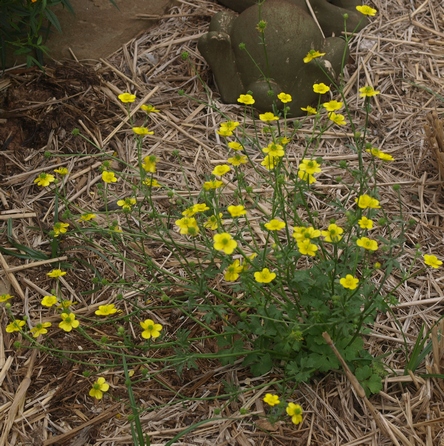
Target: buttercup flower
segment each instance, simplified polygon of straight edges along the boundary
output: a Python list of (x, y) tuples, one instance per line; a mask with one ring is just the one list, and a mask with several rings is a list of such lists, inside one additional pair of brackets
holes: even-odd
[(283, 103), (287, 103), (292, 101), (292, 96), (283, 92), (282, 92), (277, 95), (277, 96), (279, 100)]
[(298, 243), (306, 240), (310, 240), (314, 238), (318, 238), (321, 234), (321, 231), (313, 228), (312, 226), (308, 227), (301, 226), (297, 227), (293, 227), (293, 237)]
[(1, 294), (0, 297), (0, 303), (2, 303), (6, 302), (14, 297), (9, 294)]
[(239, 277), (239, 274), (243, 271), (243, 267), (238, 259), (237, 258), (234, 262), (227, 267), (224, 273), (224, 279), (227, 281), (232, 282), (236, 281)]
[(203, 184), (203, 188), (208, 191), (214, 189), (220, 188), (224, 184), (222, 181), (218, 180), (211, 180), (213, 181), (208, 181)]
[(142, 136), (149, 135), (153, 135), (154, 133), (154, 131), (150, 131), (148, 128), (144, 127), (132, 127), (133, 132), (138, 135)]
[(339, 281), (342, 286), (347, 289), (353, 290), (357, 288), (359, 281), (360, 280), (356, 278), (350, 274), (347, 274), (346, 276), (340, 279), (340, 281)]
[(329, 228), (325, 231), (322, 231), (322, 235), (324, 238), (324, 242), (334, 243), (338, 242), (342, 239), (343, 229), (335, 224), (331, 224), (327, 227)]
[(256, 102), (255, 101), (252, 95), (248, 94), (241, 94), (237, 100), (239, 103), (247, 105), (252, 105)]
[(53, 227), (54, 237), (58, 237), (58, 236), (67, 232), (69, 225), (68, 223), (57, 222)]
[(375, 15), (377, 12), (378, 11), (374, 9), (369, 6), (365, 5), (358, 5), (357, 7), (356, 5), (356, 10), (357, 10), (363, 14), (369, 16), (375, 16)]
[(303, 159), (299, 165), (298, 169), (307, 173), (308, 174), (312, 175), (316, 173), (320, 173), (321, 171), (320, 165), (318, 164), (316, 160), (308, 159)]
[(62, 176), (64, 176), (68, 174), (68, 169), (65, 167), (62, 167), (54, 169), (54, 172)]
[(143, 330), (141, 334), (144, 339), (156, 338), (160, 336), (160, 333), (163, 328), (161, 324), (154, 323), (154, 321), (150, 319), (148, 319), (144, 320), (146, 321), (140, 322), (140, 326), (141, 326)]
[(227, 159), (227, 162), (233, 165), (233, 166), (237, 166), (248, 163), (248, 159), (246, 155), (242, 155), (239, 153), (235, 153), (235, 155), (234, 156)]
[(190, 217), (194, 216), (196, 213), (205, 212), (205, 211), (211, 209), (204, 203), (197, 203), (192, 206), (184, 211), (182, 213), (183, 216)]
[(102, 180), (106, 183), (114, 183), (118, 181), (118, 180), (116, 177), (114, 172), (105, 170), (105, 171), (102, 172)]
[(381, 207), (378, 200), (366, 194), (363, 194), (356, 199), (357, 205), (362, 209), (372, 208), (373, 209), (378, 209)]
[(49, 277), (54, 278), (58, 278), (63, 276), (67, 274), (66, 271), (63, 271), (59, 269), (54, 269), (47, 273), (48, 278)]
[(49, 186), (49, 184), (55, 181), (55, 177), (51, 174), (45, 173), (40, 173), (36, 179), (34, 179), (34, 183), (41, 187), (45, 187)]
[(42, 323), (37, 323), (31, 330), (32, 335), (36, 338), (47, 333), (48, 332), (47, 328), (49, 328), (52, 324), (49, 322), (44, 322)]
[(331, 101), (324, 103), (323, 102), (323, 107), (329, 112), (333, 112), (339, 110), (343, 107), (343, 103), (335, 100), (331, 100)]
[(95, 312), (96, 315), (101, 316), (108, 316), (116, 313), (118, 310), (116, 309), (114, 304), (108, 304), (106, 305), (100, 305), (98, 308)]
[(225, 164), (221, 165), (216, 165), (212, 172), (213, 175), (222, 176), (229, 172), (231, 170), (230, 166), (229, 166)]
[(298, 177), (302, 180), (306, 182), (308, 182), (308, 184), (313, 184), (315, 181), (316, 183), (316, 178), (312, 175), (307, 173), (307, 172), (300, 170), (298, 172)]
[(306, 239), (302, 241), (297, 243), (297, 245), (299, 252), (303, 255), (307, 255), (313, 257), (316, 255), (316, 251), (318, 250), (318, 247), (314, 244), (311, 243), (310, 239)]
[(157, 109), (156, 110), (155, 106), (154, 106), (150, 104), (145, 104), (147, 105), (142, 105), (140, 108), (148, 114), (151, 113), (157, 113), (161, 111)]
[(268, 155), (262, 160), (261, 165), (265, 167), (267, 170), (271, 170), (275, 168), (278, 162), (279, 158), (280, 157), (275, 157)]
[(307, 112), (307, 115), (316, 115), (317, 113), (317, 109), (311, 106), (306, 106), (308, 107), (301, 107), (301, 111), (302, 110)]
[(126, 92), (119, 95), (118, 94), (118, 99), (123, 103), (131, 103), (135, 101), (136, 97), (137, 96)]
[(444, 263), (440, 260), (434, 255), (425, 254), (423, 257), (424, 261), (424, 262), (426, 265), (436, 269), (440, 267), (440, 266)]
[(233, 205), (231, 205), (227, 207), (228, 212), (230, 213), (231, 217), (236, 218), (234, 217), (239, 217), (246, 214), (247, 213), (243, 205), (239, 205), (235, 206)]
[(225, 121), (227, 122), (222, 122), (218, 131), (216, 132), (220, 135), (225, 137), (232, 136), (234, 130), (239, 126), (239, 122), (235, 121)]
[(259, 119), (264, 122), (272, 122), (280, 119), (279, 118), (279, 117), (274, 115), (272, 112), (265, 112), (267, 113), (259, 114)]
[(376, 90), (375, 91), (373, 87), (369, 86), (365, 86), (360, 88), (359, 87), (360, 97), (372, 97), (380, 93), (380, 92)]
[(189, 235), (194, 236), (198, 234), (199, 232), (199, 228), (196, 219), (193, 217), (183, 217), (183, 218), (175, 221), (175, 223), (180, 229), (180, 234), (185, 235)]
[(233, 141), (227, 144), (229, 148), (236, 151), (243, 150), (244, 147), (239, 142)]
[(285, 152), (282, 145), (271, 142), (268, 146), (262, 149), (262, 152), (266, 153), (268, 156), (273, 157), (283, 157), (285, 154)]
[(358, 225), (359, 225), (361, 229), (368, 229), (368, 230), (373, 228), (373, 220), (366, 218), (368, 217), (363, 216), (362, 218), (358, 220)]
[(371, 147), (373, 148), (366, 149), (366, 152), (370, 153), (372, 155), (384, 161), (392, 161), (394, 160), (393, 156), (390, 155), (384, 152), (377, 148)]
[(318, 83), (320, 84), (314, 84), (313, 87), (313, 91), (316, 93), (320, 94), (324, 94), (330, 91), (330, 87), (329, 87), (323, 83)]
[(81, 221), (85, 222), (96, 218), (96, 214), (92, 213), (87, 213), (80, 216), (79, 221)]
[(44, 296), (44, 297), (41, 301), (41, 305), (42, 305), (49, 308), (56, 304), (57, 302), (57, 297), (53, 295), (46, 295), (48, 296)]
[(150, 178), (146, 178), (142, 183), (148, 187), (157, 188), (162, 187), (156, 179)]
[(219, 220), (216, 215), (212, 215), (212, 216), (208, 218), (208, 220), (204, 223), (204, 227), (211, 230), (216, 230), (219, 226), (219, 222), (221, 218), (224, 215), (221, 213), (219, 213)]
[(73, 313), (61, 313), (62, 322), (59, 323), (59, 328), (60, 328), (66, 332), (70, 332), (73, 328), (77, 328), (79, 326), (80, 322), (76, 319), (76, 315)]
[(277, 219), (273, 219), (268, 222), (264, 224), (265, 228), (270, 231), (277, 231), (283, 229), (284, 227), (285, 229), (286, 223)]
[(324, 56), (327, 53), (322, 53), (313, 49), (308, 52), (307, 56), (304, 57), (303, 60), (304, 63), (308, 63), (314, 59), (317, 58)]
[(357, 240), (357, 245), (367, 250), (374, 251), (375, 251), (378, 249), (378, 245), (376, 241), (368, 238), (366, 237), (362, 237)]
[(89, 396), (90, 396), (99, 400), (103, 398), (103, 393), (109, 390), (109, 385), (103, 377), (99, 377), (96, 382), (95, 381), (93, 385), (89, 392)]
[(267, 393), (263, 399), (263, 401), (267, 404), (272, 407), (280, 404), (279, 396), (269, 393)]
[(136, 198), (132, 197), (127, 197), (123, 199), (117, 201), (117, 205), (121, 207), (125, 211), (130, 211), (132, 208), (137, 202)]
[(257, 283), (269, 283), (275, 279), (277, 275), (273, 272), (269, 272), (271, 271), (267, 268), (263, 268), (262, 271), (256, 272), (254, 273), (254, 277)]
[(214, 242), (214, 248), (219, 251), (223, 251), (225, 254), (229, 255), (233, 253), (237, 246), (237, 243), (232, 237), (229, 233), (222, 233), (218, 234), (215, 234), (213, 238)]
[(286, 413), (291, 417), (292, 423), (296, 425), (301, 423), (303, 418), (302, 417), (303, 411), (301, 406), (297, 404), (292, 403), (288, 403), (288, 405), (286, 409)]
[(155, 155), (148, 155), (150, 156), (146, 156), (143, 160), (142, 167), (146, 172), (150, 173), (154, 173), (156, 172), (156, 168), (157, 158)]
[(333, 122), (338, 125), (346, 125), (346, 121), (344, 116), (341, 114), (337, 114), (334, 112), (332, 112), (328, 114), (329, 119)]
[(26, 322), (23, 320), (16, 319), (7, 325), (5, 330), (6, 330), (7, 333), (12, 333), (17, 331), (21, 331), (23, 326), (25, 326)]
[(78, 304), (77, 303), (70, 300), (63, 300), (59, 303), (61, 304), (56, 307), (61, 308), (65, 310), (69, 308), (70, 306), (74, 305)]

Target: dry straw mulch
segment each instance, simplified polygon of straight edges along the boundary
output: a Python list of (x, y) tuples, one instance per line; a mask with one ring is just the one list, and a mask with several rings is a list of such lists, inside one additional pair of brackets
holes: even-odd
[[(128, 90), (137, 94), (139, 100), (156, 105), (162, 112), (153, 116), (155, 134), (145, 146), (146, 153), (161, 157), (159, 179), (179, 193), (199, 192), (205, 174), (226, 157), (224, 145), (215, 132), (222, 117), (205, 104), (211, 100), (229, 117), (240, 118), (241, 107), (220, 103), (208, 68), (196, 48), (197, 39), (207, 28), (211, 15), (223, 8), (208, 0), (181, 1), (148, 33), (123, 46), (122, 50), (95, 64), (71, 62), (48, 68), (46, 75), (20, 68), (8, 71), (0, 82), (3, 101), (0, 132), (0, 224), (3, 248), (14, 249), (14, 242), (35, 250), (48, 251), (48, 243), (43, 234), (52, 227), (54, 196), (49, 190), (40, 190), (32, 184), (37, 174), (61, 166), (69, 167), (69, 200), (73, 208), (96, 210), (103, 206), (94, 190), (100, 178), (97, 150), (70, 132), (76, 126), (104, 151), (116, 152), (125, 163), (136, 164), (134, 141), (117, 94)], [(439, 335), (442, 329), (443, 272), (425, 270), (396, 290), (399, 302), (390, 314), (381, 314), (366, 341), (372, 355), (381, 355), (392, 372), (385, 380), (383, 392), (366, 400), (350, 375), (334, 372), (308, 385), (300, 385), (292, 397), (305, 408), (304, 422), (296, 427), (284, 422), (273, 426), (264, 419), (263, 394), (271, 390), (279, 372), (255, 380), (239, 365), (222, 367), (214, 363), (200, 362), (198, 370), (185, 370), (183, 377), (158, 375), (157, 379), (134, 387), (138, 402), (145, 411), (142, 417), (145, 432), (155, 445), (162, 445), (189, 426), (214, 417), (215, 408), (222, 407), (221, 417), (192, 429), (174, 444), (181, 445), (373, 445), (444, 445), (444, 385), (441, 378), (421, 378), (422, 373), (444, 373), (444, 344)], [(400, 215), (392, 185), (400, 184), (403, 219), (413, 219), (416, 225), (407, 233), (406, 254), (400, 261), (408, 265), (415, 253), (415, 245), (444, 259), (443, 228), (444, 131), (444, 8), (441, 1), (376, 0), (373, 4), (379, 11), (369, 26), (352, 40), (346, 94), (356, 122), (363, 124), (364, 115), (356, 89), (365, 84), (373, 85), (382, 93), (375, 98), (369, 126), (371, 143), (396, 157), (396, 161), (381, 168), (378, 178), (382, 204), (388, 215)], [(0, 337), (0, 445), (119, 445), (132, 444), (124, 403), (126, 393), (122, 371), (117, 369), (106, 377), (111, 384), (114, 398), (95, 404), (87, 395), (90, 384), (81, 374), (82, 365), (41, 352), (13, 348), (16, 337), (1, 330)], [(12, 309), (19, 314), (24, 311), (33, 319), (39, 319), (41, 294), (50, 291), (45, 274), (52, 266), (47, 261), (28, 263), (5, 253), (1, 256), (0, 291), (16, 295)], [(71, 288), (71, 298), (83, 303), (80, 313), (90, 316), (99, 303), (109, 302), (111, 288), (85, 297), (80, 293), (91, 287), (80, 264), (71, 259), (75, 266), (65, 284)], [(327, 132), (316, 154), (333, 165), (340, 161), (357, 162), (342, 131)], [(405, 376), (404, 370), (416, 340), (427, 335), (434, 346), (417, 369)], [(348, 194), (346, 184), (328, 184), (340, 171), (327, 166), (315, 187), (341, 201)], [(227, 403), (207, 402), (205, 396), (224, 393), (223, 382), (240, 388), (238, 399)], [(54, 345), (64, 351), (84, 348), (76, 334), (52, 336)], [(290, 158), (298, 162), (310, 123), (306, 123), (289, 146)], [(115, 271), (78, 247), (70, 246), (71, 253), (89, 257), (103, 277), (116, 278)], [(333, 215), (326, 202), (314, 202), (326, 222)], [(174, 332), (174, 319), (172, 314), (159, 314), (169, 331)], [(155, 197), (160, 208), (173, 205), (161, 191)], [(153, 247), (153, 256), (162, 262), (165, 255), (160, 246)], [(180, 56), (184, 51), (188, 52), (197, 72)], [(200, 99), (202, 104), (178, 95), (178, 90)], [(266, 194), (269, 185), (257, 182), (257, 191)], [(178, 170), (174, 150), (182, 157), (182, 171)], [(251, 389), (260, 383), (270, 383), (270, 388)], [(55, 158), (44, 158), (45, 150), (59, 155)], [(390, 285), (396, 286), (400, 278), (393, 274)], [(119, 197), (129, 192), (119, 185)], [(6, 314), (2, 312), (2, 328), (7, 324)], [(250, 409), (247, 415), (240, 414), (240, 408)], [(205, 90), (200, 78), (212, 88)], [(393, 318), (402, 324), (403, 335)], [(10, 220), (9, 238), (4, 237)], [(430, 326), (438, 323), (430, 335)], [(120, 272), (127, 279), (129, 271)]]

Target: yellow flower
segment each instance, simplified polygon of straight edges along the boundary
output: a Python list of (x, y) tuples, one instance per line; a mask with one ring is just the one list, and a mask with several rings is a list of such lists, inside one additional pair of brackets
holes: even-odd
[(230, 166), (229, 166), (225, 164), (221, 165), (216, 165), (212, 172), (213, 175), (222, 176), (229, 172), (231, 170)]
[(237, 100), (239, 103), (247, 105), (252, 105), (256, 102), (255, 101), (252, 95), (248, 94), (241, 94)]
[(81, 215), (81, 216), (78, 221), (82, 221), (85, 222), (96, 218), (96, 214), (92, 213), (88, 213)]
[(368, 229), (368, 230), (373, 228), (373, 220), (366, 218), (368, 217), (363, 216), (362, 218), (358, 220), (358, 223), (361, 229)]
[(334, 112), (332, 112), (328, 114), (329, 119), (333, 122), (338, 125), (346, 125), (346, 121), (344, 116), (341, 114), (337, 114)]
[(78, 304), (77, 303), (70, 300), (62, 300), (60, 304), (60, 305), (57, 306), (57, 308), (68, 309), (70, 306), (74, 305)]
[(272, 407), (280, 404), (279, 396), (278, 395), (274, 395), (270, 393), (267, 393), (263, 399), (263, 401), (267, 404)]
[(339, 110), (343, 107), (343, 103), (335, 100), (331, 100), (331, 101), (324, 103), (323, 102), (323, 107), (329, 112), (333, 112)]
[(436, 269), (440, 267), (440, 266), (444, 263), (440, 260), (434, 255), (425, 254), (423, 257), (424, 261), (424, 262), (426, 265)]
[(56, 304), (57, 302), (57, 297), (53, 295), (46, 295), (48, 296), (44, 296), (44, 297), (41, 301), (41, 305), (42, 305), (49, 308)]
[(157, 158), (155, 155), (148, 155), (150, 156), (146, 156), (143, 160), (142, 167), (146, 172), (150, 173), (154, 173), (156, 172), (156, 168)]
[(224, 184), (222, 181), (218, 180), (211, 180), (213, 181), (208, 181), (203, 184), (203, 188), (208, 191), (214, 189), (220, 188)]
[(246, 155), (242, 155), (238, 153), (237, 152), (234, 156), (227, 159), (227, 162), (233, 165), (234, 166), (239, 166), (239, 165), (248, 163), (248, 159)]
[(136, 198), (132, 197), (127, 197), (123, 199), (117, 201), (117, 205), (121, 207), (125, 211), (130, 211), (132, 208), (137, 202)]
[(1, 294), (0, 297), (0, 303), (2, 303), (6, 302), (14, 297), (9, 294)]
[(268, 155), (262, 160), (261, 165), (264, 166), (267, 170), (271, 170), (275, 168), (279, 160), (279, 157), (275, 157)]
[(68, 169), (65, 167), (61, 167), (53, 170), (55, 171), (54, 172), (62, 176), (64, 176), (68, 174)]
[(44, 322), (42, 323), (37, 323), (31, 330), (32, 335), (36, 338), (47, 333), (48, 332), (47, 329), (48, 328), (52, 325), (50, 322)]
[(359, 281), (359, 280), (360, 279), (356, 278), (350, 274), (347, 274), (346, 276), (340, 279), (340, 281), (339, 281), (342, 286), (347, 289), (353, 290), (357, 288)]
[(303, 159), (300, 164), (298, 169), (307, 173), (308, 174), (312, 175), (316, 173), (320, 173), (321, 171), (319, 163), (318, 164), (316, 160), (308, 159)]
[(221, 213), (219, 213), (219, 217), (213, 215), (210, 217), (208, 219), (204, 224), (204, 227), (211, 230), (216, 230), (219, 226), (219, 222), (221, 218), (224, 215)]
[(292, 235), (298, 243), (303, 241), (306, 240), (310, 240), (314, 238), (318, 238), (321, 234), (321, 231), (313, 228), (312, 226), (308, 227), (300, 226), (298, 227), (294, 227), (293, 230), (293, 235)]
[(189, 235), (194, 236), (198, 234), (199, 232), (199, 228), (196, 219), (193, 217), (183, 217), (183, 218), (175, 221), (175, 223), (180, 229), (180, 234), (185, 235)]
[(317, 109), (310, 106), (306, 106), (308, 107), (301, 107), (301, 111), (302, 110), (307, 112), (307, 115), (316, 115), (317, 113)]
[(264, 224), (265, 228), (270, 231), (277, 231), (282, 229), (286, 227), (286, 223), (277, 219), (273, 219), (268, 222)]
[(118, 181), (118, 180), (115, 175), (114, 172), (108, 171), (103, 171), (102, 174), (102, 180), (106, 183), (114, 183)]
[(322, 235), (324, 238), (324, 242), (334, 243), (338, 242), (342, 239), (342, 235), (344, 231), (343, 229), (335, 224), (330, 224), (327, 230), (326, 231), (322, 231)]
[(374, 90), (374, 88), (370, 86), (366, 86), (359, 88), (360, 96), (361, 97), (372, 97), (378, 94), (380, 94), (380, 91)]
[(148, 187), (154, 187), (159, 188), (157, 187), (162, 187), (161, 184), (159, 184), (157, 180), (152, 178), (146, 178), (142, 183)]
[(237, 243), (232, 237), (229, 233), (221, 233), (219, 234), (215, 234), (213, 237), (214, 244), (214, 248), (219, 251), (223, 251), (225, 254), (229, 255), (233, 253), (237, 246)]
[(66, 271), (63, 271), (59, 269), (54, 269), (47, 273), (48, 278), (49, 277), (54, 278), (58, 278), (63, 276), (67, 274)]
[(234, 217), (239, 217), (246, 214), (247, 213), (243, 205), (239, 205), (235, 206), (233, 205), (231, 205), (227, 207), (228, 212), (230, 213), (231, 217), (236, 218)]
[(155, 106), (154, 106), (150, 104), (145, 104), (147, 105), (142, 105), (140, 108), (148, 114), (151, 113), (157, 113), (161, 111), (157, 109), (156, 110)]
[(279, 117), (274, 115), (272, 112), (267, 112), (263, 114), (259, 114), (259, 119), (264, 122), (272, 122), (280, 119), (279, 118)]
[(182, 212), (182, 215), (187, 217), (191, 217), (197, 213), (204, 212), (210, 209), (205, 203), (198, 203), (196, 204)]
[(275, 279), (277, 275), (273, 272), (269, 272), (271, 271), (267, 268), (263, 268), (262, 271), (256, 272), (254, 273), (254, 277), (257, 283), (269, 283)]
[(375, 251), (378, 249), (378, 245), (376, 241), (368, 238), (366, 237), (362, 237), (357, 240), (357, 245), (367, 250), (374, 251)]
[(303, 58), (303, 62), (306, 63), (308, 63), (314, 59), (320, 57), (324, 56), (327, 53), (322, 53), (313, 49), (308, 52), (307, 56)]
[(306, 239), (302, 241), (297, 243), (297, 246), (299, 251), (302, 255), (306, 255), (314, 257), (318, 248), (315, 244), (312, 244), (310, 239)]
[(301, 423), (303, 418), (302, 416), (303, 412), (302, 408), (300, 405), (292, 403), (288, 403), (288, 405), (286, 409), (286, 413), (291, 417), (292, 423), (296, 425)]
[(373, 147), (369, 149), (366, 149), (366, 153), (367, 152), (376, 157), (384, 161), (393, 161), (394, 159), (392, 156), (382, 151), (378, 148), (373, 148)]
[(69, 224), (67, 223), (57, 222), (53, 227), (54, 237), (57, 237), (62, 234), (66, 233), (69, 226)]
[(161, 324), (154, 323), (154, 321), (150, 319), (146, 319), (145, 321), (139, 323), (143, 330), (141, 334), (144, 339), (156, 338), (160, 336), (160, 333), (163, 328)]
[(243, 272), (243, 267), (238, 259), (237, 258), (234, 262), (227, 267), (224, 273), (224, 279), (227, 281), (232, 282), (236, 281), (239, 277), (239, 273)]
[(137, 96), (126, 92), (119, 95), (118, 94), (118, 99), (123, 103), (131, 103), (135, 101), (136, 97)]
[(154, 131), (150, 131), (148, 128), (144, 127), (133, 127), (132, 129), (135, 134), (142, 136), (149, 135), (153, 135), (154, 133)]
[(26, 321), (17, 319), (13, 321), (6, 326), (6, 332), (8, 333), (12, 333), (17, 331), (21, 331), (23, 326), (25, 326), (25, 322)]
[(381, 207), (378, 200), (366, 194), (363, 194), (356, 199), (357, 205), (362, 209), (372, 208), (373, 209), (377, 209), (381, 208)]
[(109, 385), (103, 377), (99, 377), (96, 382), (95, 381), (93, 385), (89, 392), (89, 396), (90, 396), (99, 400), (103, 398), (103, 393), (109, 390)]
[(235, 121), (225, 121), (227, 122), (222, 122), (219, 129), (217, 133), (222, 136), (226, 137), (232, 135), (234, 130), (239, 126), (239, 122)]
[(277, 95), (277, 96), (279, 100), (283, 103), (287, 103), (292, 101), (292, 96), (283, 92), (282, 92)]
[(378, 11), (374, 9), (369, 6), (365, 5), (358, 5), (357, 7), (356, 5), (356, 10), (360, 12), (365, 15), (370, 16), (375, 16), (375, 15), (377, 12)]
[(59, 323), (59, 328), (60, 328), (66, 332), (70, 332), (73, 328), (77, 328), (79, 326), (80, 322), (76, 319), (76, 315), (73, 313), (61, 313), (62, 322)]
[(320, 84), (314, 84), (313, 86), (313, 90), (315, 93), (324, 94), (331, 90), (330, 89), (328, 86), (323, 83), (318, 83)]
[(267, 154), (271, 157), (283, 157), (285, 154), (285, 152), (282, 145), (271, 142), (268, 146), (262, 149), (262, 153), (263, 152)]
[(234, 141), (232, 141), (227, 144), (229, 148), (236, 151), (243, 150), (243, 145), (238, 142)]
[(298, 177), (302, 180), (306, 182), (308, 181), (308, 184), (313, 184), (315, 181), (316, 183), (316, 178), (312, 175), (311, 174), (307, 174), (307, 172), (300, 170), (298, 172)]
[(108, 316), (116, 313), (118, 310), (116, 309), (114, 304), (109, 304), (107, 305), (100, 305), (96, 311), (95, 312), (96, 315), (101, 316)]
[(221, 127), (217, 132), (220, 136), (227, 137), (231, 136), (233, 135), (233, 131), (228, 129), (229, 128), (223, 128)]
[(49, 186), (49, 184), (55, 181), (55, 177), (51, 174), (44, 173), (40, 173), (36, 179), (34, 179), (34, 183), (41, 187), (45, 187)]

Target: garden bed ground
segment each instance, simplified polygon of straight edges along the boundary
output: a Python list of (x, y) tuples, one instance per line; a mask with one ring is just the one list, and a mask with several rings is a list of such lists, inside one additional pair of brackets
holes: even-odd
[[(241, 119), (242, 107), (220, 103), (207, 65), (196, 49), (197, 38), (207, 29), (211, 15), (223, 8), (210, 0), (196, 0), (192, 2), (180, 1), (159, 24), (103, 61), (95, 63), (61, 62), (47, 68), (44, 74), (35, 70), (17, 69), (6, 72), (0, 83), (0, 221), (1, 247), (19, 251), (18, 245), (37, 251), (49, 252), (47, 232), (52, 228), (55, 202), (50, 189), (39, 189), (32, 183), (38, 174), (62, 166), (68, 167), (69, 200), (72, 206), (97, 212), (103, 205), (95, 188), (101, 179), (97, 154), (92, 145), (71, 133), (77, 127), (103, 151), (116, 152), (125, 163), (137, 163), (133, 136), (126, 119), (126, 109), (117, 99), (117, 95), (128, 90), (137, 95), (138, 101), (154, 104), (161, 112), (152, 116), (154, 134), (145, 150), (160, 157), (159, 180), (179, 194), (201, 190), (202, 176), (226, 158), (225, 146), (216, 132), (222, 117), (205, 104), (211, 100), (228, 118)], [(283, 421), (272, 426), (266, 419), (263, 397), (281, 377), (278, 370), (256, 379), (238, 364), (223, 366), (213, 361), (199, 361), (197, 369), (184, 369), (183, 374), (157, 374), (155, 380), (141, 382), (133, 387), (139, 406), (147, 411), (142, 414), (143, 427), (154, 445), (163, 445), (190, 426), (208, 419), (173, 443), (179, 445), (373, 445), (444, 445), (444, 387), (442, 378), (423, 378), (424, 373), (444, 374), (444, 344), (437, 332), (443, 331), (443, 269), (435, 271), (424, 270), (395, 291), (398, 302), (391, 313), (381, 314), (366, 341), (372, 355), (381, 355), (391, 372), (385, 379), (382, 393), (370, 398), (374, 411), (355, 391), (348, 377), (339, 370), (297, 387), (292, 398), (304, 407), (304, 422), (297, 427)], [(406, 235), (405, 256), (399, 260), (408, 264), (416, 254), (415, 245), (444, 259), (443, 135), (444, 91), (444, 9), (441, 1), (375, 0), (378, 15), (352, 40), (345, 93), (356, 120), (365, 119), (356, 90), (366, 83), (380, 90), (370, 120), (371, 143), (392, 155), (396, 160), (379, 171), (378, 182), (387, 215), (399, 213), (394, 185), (400, 185), (403, 216), (416, 222)], [(97, 403), (87, 395), (91, 384), (82, 376), (85, 366), (65, 359), (59, 360), (42, 351), (13, 347), (18, 333), (7, 334), (3, 328), (0, 332), (0, 445), (132, 445), (123, 372), (115, 368), (106, 377), (111, 384), (110, 396)], [(16, 296), (11, 303), (14, 314), (27, 314), (36, 321), (43, 310), (38, 303), (51, 285), (46, 275), (54, 260), (26, 261), (4, 252), (1, 256), (0, 292)], [(100, 304), (114, 302), (115, 294), (111, 286), (89, 294), (92, 282), (82, 274), (81, 258), (94, 264), (102, 277), (117, 281), (115, 272), (93, 254), (73, 244), (68, 234), (63, 241), (72, 269), (65, 284), (71, 291), (70, 299), (79, 300), (78, 313), (88, 318)], [(327, 131), (316, 154), (328, 162), (357, 162), (342, 131)], [(430, 336), (433, 348), (410, 373), (404, 374), (415, 344), (436, 323), (436, 328)], [(74, 333), (58, 332), (50, 336), (54, 346), (67, 351), (82, 350), (82, 338)], [(339, 200), (345, 196), (344, 187), (328, 184), (338, 173), (327, 166), (315, 187)], [(200, 329), (191, 321), (180, 321), (168, 310), (156, 312), (172, 338), (178, 323), (196, 333)], [(305, 136), (311, 131), (310, 122), (305, 122), (289, 146), (289, 156), (298, 161)], [(153, 197), (160, 207), (173, 206), (162, 190)], [(157, 245), (151, 256), (160, 263), (169, 256)], [(318, 211), (329, 220), (331, 209), (320, 201)], [(187, 184), (175, 161), (179, 152), (183, 168), (187, 173)], [(228, 388), (235, 389), (236, 398), (223, 399)], [(177, 93), (181, 90), (203, 102), (194, 102)], [(5, 327), (9, 319), (2, 307), (1, 326)], [(195, 68), (180, 56), (186, 51)], [(121, 271), (121, 278), (131, 279), (130, 271)], [(125, 197), (129, 191), (118, 188), (118, 196)], [(202, 345), (203, 352), (212, 352), (212, 345)], [(396, 286), (401, 278), (392, 276), (391, 285)], [(402, 334), (393, 317), (402, 323)], [(61, 202), (57, 210), (61, 214), (65, 205)], [(221, 395), (219, 401), (206, 397)], [(48, 151), (57, 156), (44, 157)], [(205, 89), (201, 80), (212, 89)]]

